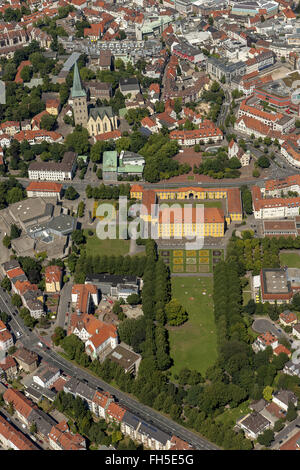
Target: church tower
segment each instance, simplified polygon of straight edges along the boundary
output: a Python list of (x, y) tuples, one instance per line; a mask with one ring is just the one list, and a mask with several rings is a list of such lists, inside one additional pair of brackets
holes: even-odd
[(88, 118), (87, 101), (87, 96), (85, 91), (82, 86), (78, 68), (76, 60), (74, 67), (73, 87), (71, 89), (71, 98), (73, 101), (73, 110), (75, 125), (82, 125), (83, 127), (87, 127)]

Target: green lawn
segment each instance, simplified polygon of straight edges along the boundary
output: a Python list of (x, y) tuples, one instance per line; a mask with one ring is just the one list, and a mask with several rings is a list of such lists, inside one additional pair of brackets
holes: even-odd
[[(188, 321), (183, 325), (174, 329), (169, 330), (170, 349), (174, 364), (171, 369), (172, 374), (177, 374), (182, 368), (186, 367), (197, 370), (204, 374), (209, 366), (213, 365), (217, 357), (216, 329), (213, 311), (213, 301), (211, 296), (213, 287), (213, 279), (202, 277), (172, 277), (172, 289), (173, 297), (177, 298), (185, 308), (189, 315)], [(204, 291), (207, 295), (202, 295)]]
[(236, 408), (226, 410), (225, 412), (220, 415), (216, 417), (216, 422), (220, 422), (224, 424), (231, 425), (235, 425), (237, 420), (250, 412), (249, 406), (250, 400), (248, 400), (243, 403), (242, 403)]
[(106, 255), (108, 256), (113, 255), (117, 256), (122, 255), (126, 255), (129, 253), (130, 245), (130, 240), (122, 240), (118, 239), (112, 240), (110, 239), (100, 240), (95, 233), (91, 238), (88, 234), (88, 230), (83, 230), (87, 240), (86, 247), (86, 251), (87, 255)]
[(293, 268), (300, 268), (300, 257), (299, 255), (296, 251), (292, 253), (280, 253), (279, 257), (281, 266), (287, 266)]
[(247, 288), (249, 289), (249, 286), (247, 286), (245, 291), (243, 293), (243, 305), (247, 305), (247, 304), (251, 298), (251, 292), (249, 292), (248, 293)]

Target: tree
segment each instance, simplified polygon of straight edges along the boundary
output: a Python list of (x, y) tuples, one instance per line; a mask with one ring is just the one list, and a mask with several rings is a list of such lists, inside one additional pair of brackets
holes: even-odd
[(266, 447), (269, 447), (274, 439), (274, 433), (272, 430), (268, 429), (263, 432), (265, 433), (260, 434), (257, 439), (259, 443), (260, 444)]
[(268, 168), (270, 165), (270, 161), (267, 157), (263, 155), (264, 156), (259, 157), (258, 161), (257, 162), (258, 166), (260, 166), (262, 168)]
[(165, 310), (168, 322), (171, 325), (178, 326), (185, 322), (188, 318), (188, 314), (187, 313), (177, 299), (173, 299), (166, 305)]
[(21, 231), (21, 230), (17, 225), (13, 224), (11, 226), (10, 237), (11, 239), (15, 239), (20, 237)]
[(292, 402), (289, 402), (288, 409), (286, 414), (286, 418), (288, 422), (294, 421), (297, 417), (297, 410), (295, 406)]
[(139, 295), (137, 294), (132, 294), (128, 296), (126, 300), (128, 304), (132, 305), (136, 305), (140, 303), (140, 299), (141, 300)]
[(77, 245), (79, 245), (85, 243), (85, 237), (82, 230), (78, 229), (73, 231), (71, 237), (73, 242)]
[(278, 432), (282, 430), (284, 427), (284, 421), (281, 419), (280, 419), (276, 421), (274, 425), (274, 429), (273, 427), (274, 432)]
[(18, 187), (14, 187), (7, 192), (6, 199), (8, 203), (8, 204), (12, 204), (16, 202), (18, 202), (24, 198), (23, 190), (22, 189)]
[(56, 327), (54, 331), (54, 333), (52, 337), (51, 338), (53, 342), (57, 347), (63, 339), (66, 335), (66, 334), (65, 330), (61, 327)]
[(85, 154), (89, 151), (90, 144), (89, 143), (89, 135), (87, 129), (83, 128), (80, 126), (76, 126), (74, 131), (70, 134), (67, 135), (65, 142), (66, 146), (69, 150), (74, 151), (78, 154), (84, 155)]
[(10, 292), (12, 287), (10, 279), (9, 279), (6, 275), (1, 282), (1, 287), (6, 290)]
[(22, 300), (20, 296), (21, 295), (15, 294), (14, 293), (11, 299), (11, 301), (12, 305), (17, 306), (15, 307), (20, 308), (22, 305)]
[(37, 426), (35, 422), (32, 422), (30, 426), (30, 430), (29, 428), (31, 434), (35, 434), (37, 431)]
[(7, 235), (6, 234), (3, 238), (2, 242), (3, 244), (6, 248), (10, 248), (11, 244), (11, 240), (9, 236)]
[(65, 192), (65, 198), (69, 200), (75, 200), (79, 195), (75, 189), (71, 186), (69, 186)]
[(271, 402), (273, 397), (272, 392), (273, 394), (273, 387), (269, 386), (266, 386), (263, 391), (263, 396), (265, 400)]
[(52, 131), (54, 129), (56, 122), (56, 117), (50, 114), (46, 114), (42, 116), (41, 121), (41, 129), (44, 129), (48, 131)]

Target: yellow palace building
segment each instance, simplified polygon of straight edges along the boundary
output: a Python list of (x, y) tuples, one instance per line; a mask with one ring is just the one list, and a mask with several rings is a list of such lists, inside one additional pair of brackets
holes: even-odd
[[(215, 236), (222, 237), (224, 234), (224, 220), (228, 225), (232, 222), (241, 222), (243, 213), (242, 208), (241, 196), (239, 188), (197, 188), (189, 187), (185, 188), (148, 190), (138, 184), (132, 185), (130, 194), (131, 198), (141, 200), (143, 207), (141, 213), (141, 218), (147, 222), (157, 222), (160, 212), (153, 215), (151, 210), (152, 204), (158, 204), (158, 201), (162, 201), (169, 200), (181, 202), (184, 200), (191, 202), (198, 199), (203, 201), (208, 200), (225, 199), (226, 203), (226, 215), (224, 216), (223, 210), (219, 209), (217, 214), (216, 208), (205, 208), (204, 226), (196, 228), (205, 236)], [(186, 232), (190, 230), (187, 225), (181, 229), (176, 223), (170, 225), (170, 231), (179, 232)], [(220, 213), (223, 213), (223, 229), (220, 229)], [(168, 228), (159, 226), (159, 234), (169, 230)], [(213, 209), (213, 211), (208, 211), (208, 209)]]
[(216, 208), (204, 208), (204, 210), (197, 213), (197, 208), (193, 207), (190, 211), (185, 211), (184, 208), (171, 208), (160, 210), (158, 218), (158, 234), (159, 238), (182, 237), (192, 236), (205, 237), (224, 237), (224, 215), (223, 210)]

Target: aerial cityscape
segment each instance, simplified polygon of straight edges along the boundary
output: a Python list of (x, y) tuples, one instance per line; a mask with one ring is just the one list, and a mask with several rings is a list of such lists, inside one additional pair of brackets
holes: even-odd
[[(137, 467), (139, 451), (151, 451), (150, 464), (186, 464), (199, 451), (300, 450), (300, 2), (291, 0), (0, 0), (0, 450), (81, 451), (97, 450), (112, 457), (105, 463)], [(168, 451), (160, 462), (155, 460), (157, 451)]]

